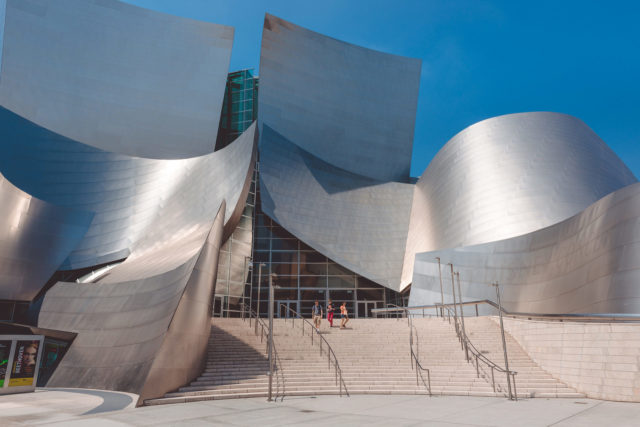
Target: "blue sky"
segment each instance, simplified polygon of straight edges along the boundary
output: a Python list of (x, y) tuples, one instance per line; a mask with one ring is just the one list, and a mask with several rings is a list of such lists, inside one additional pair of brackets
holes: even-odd
[(125, 0), (132, 4), (177, 15), (236, 27), (231, 69), (258, 68), (263, 18), (267, 12), (318, 32), (352, 43), (383, 51), (423, 59), (411, 174), (419, 177), (439, 149), (455, 134), (478, 121), (502, 114), (530, 111), (551, 111), (567, 113), (582, 119), (617, 153), (636, 175), (640, 178), (640, 24), (640, 2), (624, 1), (489, 1), (473, 0), (463, 1), (397, 0), (393, 1), (327, 0), (317, 1), (291, 0)]

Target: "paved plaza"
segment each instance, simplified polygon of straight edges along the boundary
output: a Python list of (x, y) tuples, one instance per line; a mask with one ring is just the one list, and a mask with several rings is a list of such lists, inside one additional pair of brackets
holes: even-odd
[(65, 389), (49, 389), (27, 394), (0, 396), (0, 426), (43, 425), (76, 426), (121, 426), (178, 425), (211, 426), (230, 425), (234, 426), (327, 425), (356, 426), (360, 425), (431, 426), (640, 426), (640, 404), (602, 401), (587, 399), (531, 399), (512, 402), (502, 398), (401, 396), (395, 395), (360, 395), (344, 398), (329, 396), (286, 398), (284, 402), (270, 403), (261, 398), (224, 400), (134, 408), (135, 395), (93, 390)]

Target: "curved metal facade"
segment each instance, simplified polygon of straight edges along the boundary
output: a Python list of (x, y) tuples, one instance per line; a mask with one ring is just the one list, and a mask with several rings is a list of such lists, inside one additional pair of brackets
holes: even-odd
[[(486, 285), (496, 281), (501, 285), (502, 302), (506, 309), (511, 311), (541, 313), (640, 313), (640, 305), (640, 184), (633, 184), (606, 196), (575, 216), (555, 225), (521, 236), (496, 242), (441, 251), (417, 254), (410, 301), (411, 305), (430, 304), (441, 301), (437, 261), (434, 257), (440, 257), (443, 263), (452, 263), (460, 273), (463, 300), (495, 299), (495, 290)], [(445, 302), (451, 302), (450, 283), (448, 268), (443, 268)]]
[[(155, 273), (139, 279), (107, 283), (83, 284), (59, 282), (46, 295), (40, 315), (39, 325), (48, 325), (78, 334), (73, 344), (47, 384), (54, 387), (74, 387), (119, 390), (140, 394), (139, 405), (145, 398), (158, 397), (190, 381), (201, 371), (210, 331), (211, 300), (214, 288), (218, 254), (221, 241), (225, 207), (223, 202), (209, 231), (201, 227), (171, 242), (162, 242), (152, 253), (164, 260), (180, 256), (179, 266), (163, 264), (155, 266)], [(148, 257), (124, 262), (146, 271)]]
[(114, 0), (6, 0), (6, 12), (0, 80), (0, 105), (55, 133), (100, 149), (134, 156), (165, 159), (188, 158), (213, 152), (224, 93), (233, 39), (233, 28), (225, 26), (172, 16), (136, 7)]
[(261, 131), (264, 124), (309, 153), (332, 165), (350, 172), (381, 181), (408, 181), (410, 167), (421, 64), (420, 60), (383, 53), (340, 41), (306, 29), (271, 15), (267, 14), (264, 23), (260, 64), (259, 122)]
[(393, 289), (398, 289), (413, 187), (408, 183), (421, 61), (374, 51), (326, 37), (268, 14), (265, 19), (261, 53), (259, 106), (260, 146), (260, 184), (263, 211), (299, 239), (338, 263), (369, 279)]
[[(75, 269), (113, 261), (127, 257), (142, 238), (147, 236), (160, 207), (176, 193), (179, 197), (184, 193), (183, 182), (187, 179), (197, 182), (200, 190), (227, 197), (228, 205), (227, 220), (233, 216), (231, 211), (237, 208), (245, 180), (235, 175), (246, 173), (251, 162), (255, 124), (252, 130), (224, 149), (206, 156), (177, 160), (159, 160), (139, 158), (100, 150), (63, 137), (26, 120), (7, 110), (0, 108), (0, 122), (6, 138), (0, 158), (0, 170), (21, 189), (50, 203), (70, 208), (94, 212), (95, 216), (86, 234), (65, 261), (60, 269)], [(185, 211), (185, 223), (192, 214)], [(188, 177), (199, 176), (199, 181)], [(230, 182), (237, 187), (226, 187)], [(218, 199), (213, 205), (220, 205)]]
[(393, 289), (398, 289), (409, 220), (413, 185), (394, 182), (380, 182), (342, 170), (315, 157), (276, 133), (264, 125), (261, 142), (260, 177), (262, 210), (279, 224), (314, 249), (351, 270), (377, 283)]
[(606, 195), (627, 185), (637, 182), (636, 178), (610, 148), (587, 126), (579, 119), (563, 114), (543, 112), (533, 112), (507, 115), (489, 119), (473, 125), (456, 135), (439, 151), (417, 183), (415, 191), (402, 281), (403, 286), (411, 282), (414, 254), (422, 252), (489, 242), (524, 234), (552, 225), (570, 217)]
[(0, 299), (31, 301), (42, 287), (77, 244), (82, 240), (93, 218), (93, 213), (56, 206), (33, 197), (17, 188), (0, 173), (0, 247)]
[[(133, 244), (131, 255), (96, 283), (58, 283), (46, 293), (40, 314), (38, 325), (79, 333), (76, 340), (48, 384), (52, 386), (67, 386), (124, 390), (142, 394), (141, 399), (159, 396), (187, 382), (199, 373), (208, 341), (209, 322), (220, 248), (226, 223), (232, 229), (231, 220), (225, 221), (226, 213), (233, 217), (245, 206), (241, 194), (245, 195), (252, 175), (256, 137), (254, 124), (229, 146), (203, 158), (180, 176), (175, 191), (159, 205), (153, 220), (140, 239)], [(171, 358), (178, 351), (183, 357)]]

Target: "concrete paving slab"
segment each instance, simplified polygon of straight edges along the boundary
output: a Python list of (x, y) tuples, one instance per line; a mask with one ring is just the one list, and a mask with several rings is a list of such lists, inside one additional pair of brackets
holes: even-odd
[(90, 413), (97, 407), (110, 407), (97, 397), (100, 393), (80, 393), (48, 390), (29, 394), (0, 397), (0, 425), (16, 426), (33, 425), (120, 427), (125, 426), (183, 426), (280, 426), (284, 425), (325, 426), (329, 424), (375, 426), (379, 425), (410, 426), (426, 425), (447, 427), (478, 426), (513, 426), (524, 427), (551, 426), (584, 427), (608, 425), (625, 426), (640, 426), (640, 404), (602, 401), (587, 399), (529, 399), (513, 402), (500, 398), (481, 397), (441, 396), (361, 395), (348, 397), (326, 396), (285, 398), (284, 402), (267, 402), (262, 398), (225, 400), (136, 408), (129, 407), (108, 412)]

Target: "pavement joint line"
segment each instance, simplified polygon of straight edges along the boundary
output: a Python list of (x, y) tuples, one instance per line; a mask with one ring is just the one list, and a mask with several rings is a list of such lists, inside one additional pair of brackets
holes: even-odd
[(601, 405), (605, 402), (601, 401), (593, 405), (573, 414), (570, 415), (564, 418), (553, 423), (548, 425), (548, 427), (553, 427), (551, 426), (557, 425), (562, 422), (575, 417)]
[[(464, 412), (468, 412), (470, 410), (477, 410), (477, 409), (491, 406), (495, 405), (499, 405), (503, 403), (504, 402), (503, 400), (497, 401), (495, 401), (491, 400), (491, 401), (479, 405), (472, 408), (465, 408)], [(446, 420), (442, 420), (443, 417), (451, 417), (452, 415), (456, 415), (462, 412), (460, 411), (454, 411), (456, 412), (451, 412), (444, 415), (439, 418), (436, 418), (432, 420), (440, 422), (442, 421), (447, 422)], [(490, 425), (484, 425), (489, 427), (494, 425), (492, 424), (488, 424)], [(478, 424), (479, 427), (482, 424)]]

